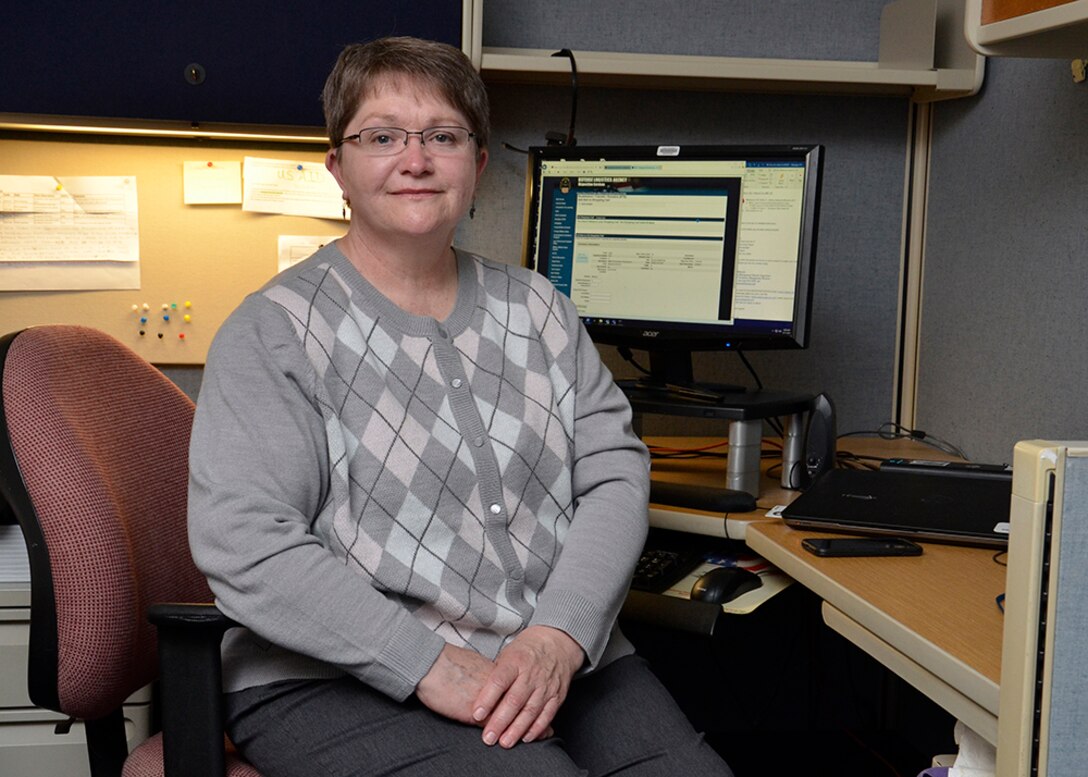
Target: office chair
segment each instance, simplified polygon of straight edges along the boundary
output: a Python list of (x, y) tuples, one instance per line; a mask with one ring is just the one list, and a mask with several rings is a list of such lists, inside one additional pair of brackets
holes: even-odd
[[(224, 749), (219, 645), (223, 632), (233, 624), (211, 605), (212, 595), (189, 553), (186, 524), (188, 447), (194, 404), (153, 366), (110, 336), (84, 326), (50, 325), (21, 330), (0, 339), (0, 492), (23, 531), (32, 571), (28, 683), (32, 703), (84, 722), (92, 777), (204, 775), (260, 777), (252, 767)], [(125, 698), (157, 679), (162, 732), (128, 753), (122, 707)]]

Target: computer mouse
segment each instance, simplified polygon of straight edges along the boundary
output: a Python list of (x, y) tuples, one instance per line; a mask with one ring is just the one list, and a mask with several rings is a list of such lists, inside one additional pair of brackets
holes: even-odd
[(693, 584), (690, 596), (692, 600), (703, 601), (718, 604), (729, 602), (746, 592), (761, 586), (762, 582), (758, 575), (748, 570), (738, 567), (716, 567), (704, 574)]

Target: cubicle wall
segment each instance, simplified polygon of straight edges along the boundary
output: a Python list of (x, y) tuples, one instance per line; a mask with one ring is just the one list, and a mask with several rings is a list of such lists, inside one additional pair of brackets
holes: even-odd
[(997, 766), (997, 777), (1037, 775), (1044, 777), (1080, 777), (1088, 760), (1088, 744), (1084, 736), (1088, 719), (1083, 702), (1088, 689), (1084, 635), (1088, 620), (1088, 601), (1083, 594), (1088, 580), (1085, 561), (1088, 556), (1088, 445), (1084, 442), (1061, 442), (1030, 440), (1015, 445), (1014, 473), (1000, 697)]
[[(906, 98), (585, 88), (578, 91), (576, 137), (580, 145), (609, 144), (823, 143), (827, 149), (817, 258), (811, 346), (806, 352), (748, 353), (765, 386), (801, 391), (827, 392), (835, 399), (841, 430), (871, 429), (892, 418), (899, 281), (910, 104)], [(483, 46), (728, 56), (871, 61), (877, 59), (882, 0), (735, 2), (688, 0), (669, 12), (650, 0), (605, 0), (593, 3), (487, 0), (483, 21)], [(483, 183), (475, 218), (458, 235), (463, 245), (504, 261), (516, 261), (520, 254), (525, 157), (502, 147), (503, 141), (522, 148), (543, 144), (546, 130), (566, 132), (570, 120), (571, 91), (560, 87), (496, 85), (491, 88), (494, 124), (491, 162)], [(695, 365), (696, 379), (755, 385), (736, 353), (697, 354)], [(723, 430), (698, 420), (647, 418), (647, 432), (719, 433)], [(609, 348), (602, 348), (609, 366), (622, 378), (638, 375)]]
[(989, 59), (984, 89), (979, 97), (935, 105), (926, 240), (917, 426), (958, 443), (976, 460), (1009, 462), (1016, 440), (1033, 438), (1088, 439), (1088, 304), (1086, 212), (1088, 197), (1088, 146), (1081, 139), (1088, 99), (1088, 83), (1073, 83), (1068, 60)]
[[(803, 351), (748, 353), (765, 386), (800, 391), (827, 392), (835, 399), (841, 430), (870, 429), (891, 418), (903, 202), (903, 183), (909, 106), (905, 99), (886, 97), (795, 96), (584, 89), (579, 94), (577, 138), (581, 144), (679, 144), (820, 142), (826, 149), (810, 348)], [(520, 260), (525, 155), (502, 148), (502, 141), (521, 147), (542, 143), (545, 130), (564, 126), (569, 106), (569, 92), (559, 88), (499, 86), (491, 89), (495, 118), (491, 162), (485, 174), (475, 216), (458, 235), (462, 245), (506, 262)], [(755, 385), (735, 353), (696, 354), (696, 379)], [(698, 420), (668, 419), (668, 429), (720, 434), (721, 430)], [(635, 377), (638, 373), (615, 356), (612, 348), (602, 348), (613, 371), (622, 377)], [(651, 432), (666, 428), (659, 419), (649, 419)]]

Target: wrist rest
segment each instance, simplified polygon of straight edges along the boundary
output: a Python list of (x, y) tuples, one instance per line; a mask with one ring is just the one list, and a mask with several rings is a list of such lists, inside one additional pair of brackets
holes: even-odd
[(650, 502), (675, 507), (685, 507), (718, 513), (749, 512), (756, 509), (756, 498), (747, 492), (720, 487), (713, 487), (651, 480)]

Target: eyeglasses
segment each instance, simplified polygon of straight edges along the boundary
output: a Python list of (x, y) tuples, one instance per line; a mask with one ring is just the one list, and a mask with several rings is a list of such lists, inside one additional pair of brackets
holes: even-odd
[(436, 126), (415, 132), (393, 127), (377, 127), (365, 128), (352, 135), (345, 136), (337, 146), (353, 140), (364, 154), (372, 156), (393, 156), (399, 154), (407, 147), (410, 135), (419, 136), (421, 145), (434, 155), (445, 156), (456, 156), (464, 153), (470, 148), (470, 140), (475, 138), (476, 134), (463, 127), (453, 126)]

